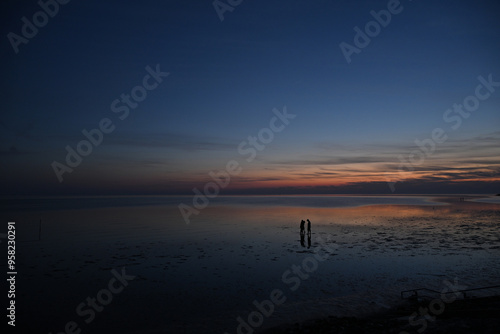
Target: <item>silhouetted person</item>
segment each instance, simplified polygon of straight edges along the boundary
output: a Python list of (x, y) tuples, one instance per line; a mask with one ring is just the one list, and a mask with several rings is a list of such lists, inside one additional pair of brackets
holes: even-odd
[(308, 250), (311, 246), (311, 235), (309, 232), (308, 237), (308, 248), (307, 246)]
[(311, 223), (309, 219), (307, 219), (308, 224), (307, 225), (307, 230), (309, 236), (311, 233)]
[(305, 233), (305, 226), (304, 228), (305, 224), (305, 222), (303, 219), (300, 224), (300, 233), (303, 234)]
[(305, 247), (305, 233), (301, 232), (300, 235), (301, 240), (300, 241), (302, 247)]

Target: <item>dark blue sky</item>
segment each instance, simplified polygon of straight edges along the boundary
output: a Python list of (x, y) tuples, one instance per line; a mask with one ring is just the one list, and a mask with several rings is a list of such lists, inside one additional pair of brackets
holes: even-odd
[[(354, 45), (355, 26), (362, 28), (373, 19), (369, 11), (387, 10), (388, 1), (243, 1), (220, 20), (211, 1), (71, 1), (60, 8), (27, 44), (20, 44), (17, 54), (8, 39), (11, 32), (21, 36), (22, 16), (33, 22), (33, 15), (42, 10), (36, 1), (9, 1), (2, 2), (2, 106), (0, 140), (2, 194), (189, 193), (194, 186), (202, 187), (209, 180), (208, 171), (221, 169), (232, 159), (242, 162), (243, 170), (226, 191), (309, 192), (390, 192), (387, 181), (395, 182), (397, 191), (414, 192), (491, 192), (500, 185), (500, 163), (498, 147), (500, 140), (500, 90), (492, 92), (455, 130), (442, 118), (448, 108), (474, 94), (481, 76), (500, 82), (499, 1), (400, 1), (399, 12), (348, 64), (338, 44), (345, 42)], [(66, 145), (75, 148), (83, 138), (82, 130), (96, 128), (102, 118), (109, 118), (115, 127), (89, 155), (59, 182), (52, 165), (55, 160), (65, 165)], [(273, 108), (297, 115), (250, 163), (237, 151), (240, 143), (269, 125)], [(142, 83), (148, 66), (170, 73), (123, 121), (110, 108), (111, 103)], [(403, 173), (398, 156), (407, 157), (417, 148), (415, 141), (430, 138), (434, 128), (443, 128), (448, 139)]]

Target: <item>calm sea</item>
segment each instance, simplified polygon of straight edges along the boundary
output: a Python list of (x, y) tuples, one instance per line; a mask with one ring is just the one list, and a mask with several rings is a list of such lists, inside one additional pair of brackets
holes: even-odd
[[(332, 315), (353, 315), (380, 310), (398, 302), (401, 290), (423, 286), (439, 290), (447, 286), (444, 280), (456, 280), (470, 287), (496, 284), (500, 273), (500, 253), (500, 204), (452, 201), (448, 203), (425, 196), (250, 196), (217, 197), (186, 225), (177, 207), (180, 203), (191, 204), (192, 197), (102, 197), (6, 199), (2, 201), (2, 221), (16, 221), (18, 276), (17, 288), (18, 322), (37, 332), (63, 332), (67, 323), (73, 320), (84, 333), (225, 333), (236, 333), (240, 318), (245, 320), (276, 290), (281, 291), (283, 303), (274, 307), (272, 314), (265, 316), (255, 331), (281, 323), (290, 323), (314, 317)], [(104, 296), (102, 291), (108, 289), (115, 270), (135, 277), (118, 293)], [(299, 222), (308, 218), (312, 223), (310, 235), (300, 235)], [(91, 321), (88, 298), (102, 301)]]
[[(77, 209), (87, 209), (113, 207), (150, 206), (162, 205), (167, 206), (176, 206), (182, 203), (193, 206), (193, 196), (90, 196), (88, 197), (30, 197), (2, 198), (0, 208), (2, 212), (66, 210)], [(436, 205), (440, 204), (432, 201), (432, 197), (426, 196), (361, 196), (321, 195), (315, 196), (219, 196), (209, 200), (209, 205), (236, 205), (279, 206), (320, 207), (353, 207), (357, 206), (390, 204), (401, 205)]]

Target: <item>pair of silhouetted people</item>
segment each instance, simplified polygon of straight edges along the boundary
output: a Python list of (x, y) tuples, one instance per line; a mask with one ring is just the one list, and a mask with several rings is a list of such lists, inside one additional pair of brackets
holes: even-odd
[[(305, 222), (303, 219), (300, 224), (300, 230), (301, 234), (305, 233)], [(309, 219), (307, 219), (307, 231), (309, 235), (311, 232), (311, 223)]]

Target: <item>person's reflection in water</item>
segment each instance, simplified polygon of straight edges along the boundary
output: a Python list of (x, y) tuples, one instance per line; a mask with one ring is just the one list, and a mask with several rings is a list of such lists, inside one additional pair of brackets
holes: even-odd
[(301, 230), (300, 237), (301, 239), (300, 240), (301, 246), (304, 247), (305, 247), (305, 232), (304, 234)]
[(308, 250), (311, 246), (311, 233), (308, 233), (308, 248), (307, 246)]

